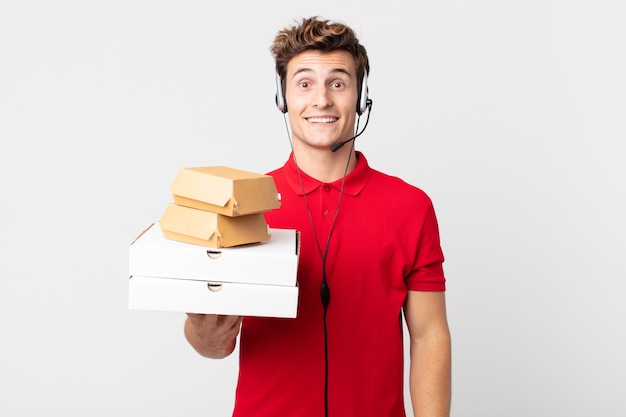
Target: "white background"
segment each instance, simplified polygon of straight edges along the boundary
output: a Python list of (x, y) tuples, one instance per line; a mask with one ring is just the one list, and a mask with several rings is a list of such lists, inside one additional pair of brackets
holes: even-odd
[(370, 95), (374, 102), (369, 128), (356, 144), (375, 168), (399, 176), (425, 190), (435, 202), (447, 262), (449, 318), (454, 342), (453, 417), (626, 416), (623, 392), (626, 382), (625, 282), (626, 144), (626, 3), (620, 0), (344, 1), (317, 1), (315, 6), (289, 1), (86, 1), (0, 0), (0, 215), (0, 416), (229, 416), (237, 370), (236, 355), (221, 361), (202, 359), (187, 344), (182, 334), (183, 314), (127, 311), (128, 247), (135, 235), (158, 218), (171, 199), (168, 186), (182, 166), (225, 165), (263, 173), (282, 164), (290, 152), (282, 117), (274, 105), (274, 67), (268, 48), (278, 29), (311, 14), (344, 21), (357, 31), (371, 58)]

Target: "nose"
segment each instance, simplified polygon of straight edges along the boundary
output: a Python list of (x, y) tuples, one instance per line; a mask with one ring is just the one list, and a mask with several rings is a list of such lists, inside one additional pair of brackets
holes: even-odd
[(324, 85), (320, 85), (315, 88), (314, 93), (312, 97), (312, 101), (313, 107), (318, 108), (324, 108), (329, 106), (332, 104), (331, 95), (329, 89)]

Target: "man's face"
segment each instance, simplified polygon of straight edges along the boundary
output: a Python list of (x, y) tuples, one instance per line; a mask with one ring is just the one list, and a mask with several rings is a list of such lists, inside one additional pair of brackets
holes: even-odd
[(285, 95), (293, 139), (306, 147), (329, 149), (333, 144), (352, 138), (356, 115), (356, 105), (359, 89), (354, 58), (346, 51), (323, 52), (319, 51), (305, 51), (292, 58), (288, 63), (285, 81), (286, 90)]

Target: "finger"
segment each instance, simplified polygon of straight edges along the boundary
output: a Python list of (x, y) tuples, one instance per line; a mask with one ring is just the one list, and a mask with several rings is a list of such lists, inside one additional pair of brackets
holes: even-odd
[(218, 325), (218, 321), (219, 317), (216, 315), (206, 314), (190, 313), (186, 313), (191, 322), (194, 327), (203, 327), (210, 326), (214, 327)]

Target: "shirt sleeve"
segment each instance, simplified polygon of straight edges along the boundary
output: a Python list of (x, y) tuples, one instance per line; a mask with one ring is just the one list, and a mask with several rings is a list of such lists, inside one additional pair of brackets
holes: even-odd
[(440, 242), (440, 237), (438, 224), (434, 209), (431, 203), (425, 214), (424, 218), (418, 239), (417, 251), (413, 268), (405, 278), (406, 285), (409, 290), (420, 291), (446, 291), (446, 280), (444, 274), (443, 267), (444, 257)]

